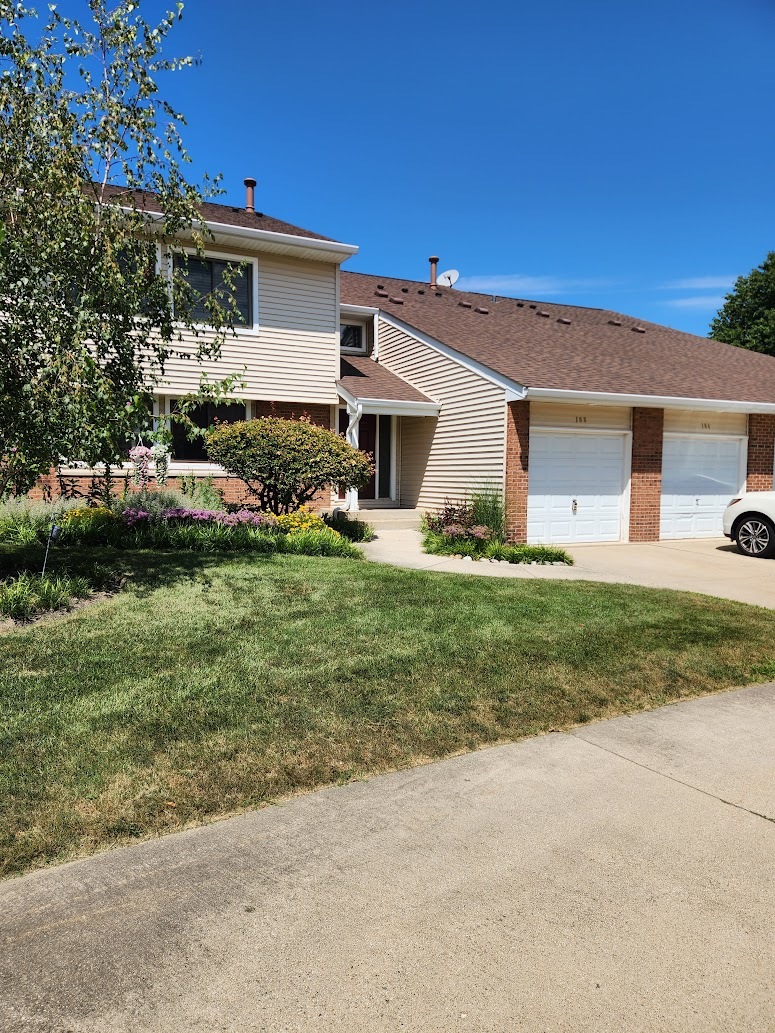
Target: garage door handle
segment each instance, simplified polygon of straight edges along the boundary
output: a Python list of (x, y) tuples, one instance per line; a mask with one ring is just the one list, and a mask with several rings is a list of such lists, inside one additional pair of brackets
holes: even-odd
[(578, 505), (577, 499), (573, 499), (572, 502), (572, 513), (575, 515), (577, 511)]

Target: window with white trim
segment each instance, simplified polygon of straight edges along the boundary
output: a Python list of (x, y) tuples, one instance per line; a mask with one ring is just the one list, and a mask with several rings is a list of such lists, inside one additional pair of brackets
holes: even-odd
[[(208, 403), (193, 407), (187, 415), (197, 428), (206, 429), (213, 427), (218, 423), (242, 421), (246, 419), (246, 405), (242, 403), (216, 404)], [(177, 462), (208, 462), (204, 439), (199, 436), (189, 441), (185, 426), (174, 420), (171, 422), (172, 444), (172, 461)], [(175, 412), (176, 400), (170, 400), (171, 412)]]
[(363, 324), (355, 323), (347, 323), (345, 324), (340, 324), (340, 345), (342, 350), (348, 352), (366, 354), (366, 329)]
[[(255, 275), (254, 263), (248, 259), (242, 266), (238, 260), (232, 261), (211, 257), (174, 254), (174, 272), (185, 279), (192, 291), (190, 318), (195, 322), (208, 323), (211, 317), (209, 302), (214, 299), (226, 308), (228, 297), (234, 298), (234, 320), (235, 326), (253, 327), (255, 321), (253, 280)], [(225, 276), (227, 269), (231, 269), (227, 280)]]

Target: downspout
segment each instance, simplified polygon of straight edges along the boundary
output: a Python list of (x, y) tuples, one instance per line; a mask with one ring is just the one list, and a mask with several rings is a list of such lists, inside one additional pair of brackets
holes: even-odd
[[(346, 440), (353, 447), (358, 449), (359, 445), (359, 423), (363, 414), (362, 403), (357, 403), (354, 407), (348, 403), (347, 409), (350, 420), (346, 433)], [(342, 507), (345, 512), (351, 512), (355, 513), (359, 511), (359, 507), (358, 492), (357, 488), (348, 488), (346, 495), (346, 505)]]

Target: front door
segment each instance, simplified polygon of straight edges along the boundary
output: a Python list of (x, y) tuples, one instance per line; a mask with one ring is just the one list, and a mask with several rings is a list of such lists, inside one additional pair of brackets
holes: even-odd
[[(373, 458), (377, 460), (377, 416), (373, 414), (363, 414), (358, 425), (359, 450), (371, 454)], [(360, 500), (373, 500), (377, 497), (376, 492), (377, 476), (374, 472), (364, 488), (359, 489), (358, 496)], [(339, 409), (339, 434), (345, 436), (349, 424), (349, 416), (346, 409)], [(346, 494), (340, 491), (339, 498), (344, 499)]]

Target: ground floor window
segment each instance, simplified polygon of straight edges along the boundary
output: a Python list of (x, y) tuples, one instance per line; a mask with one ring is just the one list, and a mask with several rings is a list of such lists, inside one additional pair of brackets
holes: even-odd
[[(210, 403), (197, 406), (188, 414), (196, 426), (204, 429), (212, 427), (218, 422), (234, 422), (246, 419), (246, 407), (244, 403), (217, 404)], [(171, 425), (172, 437), (172, 460), (180, 462), (208, 462), (203, 438), (196, 438), (192, 441), (187, 438), (185, 426), (173, 420)], [(171, 400), (171, 412), (175, 411), (176, 400)]]

